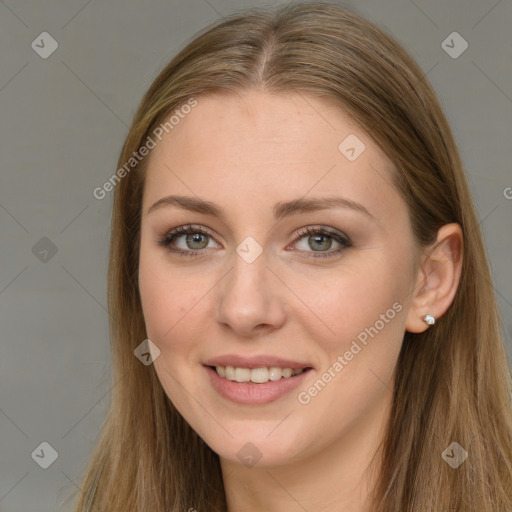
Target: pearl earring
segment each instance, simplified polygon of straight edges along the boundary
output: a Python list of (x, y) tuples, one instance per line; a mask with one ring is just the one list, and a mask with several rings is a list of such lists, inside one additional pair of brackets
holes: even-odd
[(428, 314), (424, 316), (424, 321), (430, 326), (435, 324), (435, 317), (430, 314)]

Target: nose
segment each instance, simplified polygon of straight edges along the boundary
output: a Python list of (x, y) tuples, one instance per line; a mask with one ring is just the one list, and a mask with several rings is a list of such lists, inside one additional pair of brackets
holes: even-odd
[(269, 268), (263, 252), (254, 262), (248, 263), (236, 253), (234, 258), (233, 268), (221, 282), (217, 290), (217, 321), (225, 327), (229, 328), (237, 335), (243, 337), (253, 337), (268, 333), (280, 328), (284, 324), (286, 316), (286, 309), (282, 294), (283, 286), (281, 282)]

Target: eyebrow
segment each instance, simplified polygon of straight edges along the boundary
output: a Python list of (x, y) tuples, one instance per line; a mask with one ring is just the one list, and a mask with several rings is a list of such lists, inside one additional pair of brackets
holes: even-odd
[[(362, 204), (346, 198), (340, 197), (327, 197), (321, 198), (304, 199), (302, 198), (286, 202), (280, 202), (276, 203), (273, 209), (273, 215), (276, 220), (280, 220), (288, 216), (300, 213), (309, 212), (333, 208), (342, 208), (354, 210), (372, 218), (375, 218)], [(160, 208), (168, 206), (180, 208), (186, 210), (217, 217), (222, 220), (224, 220), (223, 210), (219, 206), (212, 202), (189, 196), (169, 195), (158, 200), (148, 209), (147, 214)]]

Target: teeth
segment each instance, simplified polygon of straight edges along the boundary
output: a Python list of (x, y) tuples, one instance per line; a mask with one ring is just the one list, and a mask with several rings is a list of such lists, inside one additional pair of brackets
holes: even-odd
[(226, 378), (232, 381), (242, 382), (265, 383), (269, 381), (269, 380), (274, 381), (300, 374), (305, 370), (303, 369), (298, 369), (294, 370), (290, 368), (270, 367), (262, 367), (253, 369), (228, 366), (216, 366), (215, 368), (219, 376)]

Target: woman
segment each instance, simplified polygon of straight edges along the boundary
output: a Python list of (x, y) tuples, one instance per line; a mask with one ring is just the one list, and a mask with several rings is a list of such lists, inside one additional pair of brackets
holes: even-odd
[(338, 6), (314, 2), (237, 14), (200, 33), (160, 74), (141, 101), (120, 156), (115, 188), (109, 273), (109, 300), (115, 384), (112, 407), (86, 473), (75, 510), (142, 511), (342, 510), (347, 511), (510, 511), (512, 507), (512, 447), (511, 382), (492, 284), (478, 222), (454, 139), (435, 94), (421, 70), (396, 42), (373, 25)]

